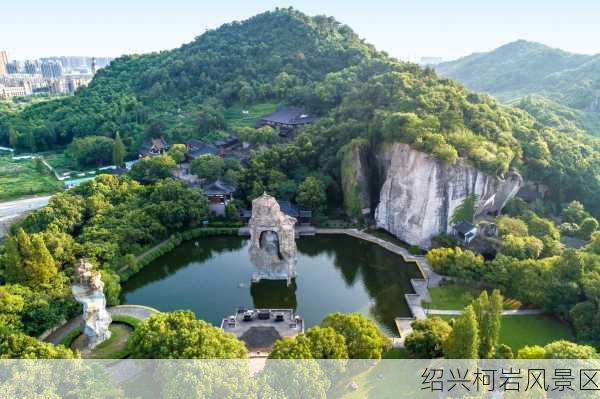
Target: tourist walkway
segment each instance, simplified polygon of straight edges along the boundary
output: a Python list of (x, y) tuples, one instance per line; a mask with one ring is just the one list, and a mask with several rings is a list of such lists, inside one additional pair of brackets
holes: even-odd
[[(133, 317), (139, 320), (143, 320), (160, 311), (149, 307), (138, 305), (118, 305), (120, 306), (115, 306), (108, 309), (108, 310), (112, 317), (116, 315)], [(81, 324), (82, 320), (82, 316), (81, 315), (56, 328), (55, 330), (39, 337), (41, 340), (52, 343), (56, 345), (60, 344), (68, 334)]]
[(431, 302), (431, 297), (429, 293), (428, 288), (439, 286), (441, 281), (445, 277), (434, 272), (426, 260), (424, 256), (413, 255), (406, 249), (389, 241), (379, 238), (357, 229), (317, 229), (317, 234), (344, 234), (367, 241), (374, 243), (386, 249), (403, 257), (405, 261), (410, 261), (415, 262), (421, 271), (423, 278), (410, 280), (412, 286), (415, 294), (405, 294), (405, 299), (412, 315), (409, 317), (397, 317), (395, 321), (400, 337), (392, 339), (394, 347), (402, 347), (404, 344), (404, 340), (412, 331), (412, 321), (428, 318), (421, 302)]
[[(540, 309), (524, 309), (522, 310), (506, 310), (502, 311), (502, 316), (516, 316), (537, 315), (544, 314), (544, 310)], [(424, 312), (428, 315), (448, 315), (452, 316), (456, 315), (460, 315), (462, 311), (460, 310), (452, 310), (432, 309), (428, 309)]]

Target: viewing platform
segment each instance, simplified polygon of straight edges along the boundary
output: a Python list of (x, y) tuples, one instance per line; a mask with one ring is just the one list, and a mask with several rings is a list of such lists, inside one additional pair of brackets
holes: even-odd
[(238, 339), (242, 340), (250, 351), (254, 353), (267, 353), (271, 351), (275, 342), (283, 337), (294, 337), (304, 332), (304, 320), (299, 316), (294, 314), (293, 309), (246, 309), (240, 308), (234, 314), (223, 319), (221, 325), (221, 329), (236, 335)]

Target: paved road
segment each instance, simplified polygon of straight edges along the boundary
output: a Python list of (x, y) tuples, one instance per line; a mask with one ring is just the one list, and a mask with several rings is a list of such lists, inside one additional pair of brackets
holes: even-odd
[(44, 196), (40, 197), (35, 197), (5, 202), (0, 202), (0, 238), (3, 237), (11, 223), (18, 218), (23, 215), (34, 210), (41, 208), (47, 205), (50, 198), (50, 196)]

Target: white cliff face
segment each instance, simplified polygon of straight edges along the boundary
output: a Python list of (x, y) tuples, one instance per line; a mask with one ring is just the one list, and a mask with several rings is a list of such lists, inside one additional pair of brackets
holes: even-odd
[(254, 280), (266, 279), (291, 281), (296, 275), (295, 267), (296, 263), (295, 223), (296, 219), (283, 213), (274, 197), (264, 194), (252, 202), (252, 216), (249, 222), (251, 241), (249, 252), (251, 260), (257, 269)]
[(457, 208), (471, 192), (477, 194), (479, 198), (477, 214), (500, 212), (502, 208), (518, 191), (522, 184), (522, 177), (516, 173), (510, 173), (505, 180), (484, 173), (460, 160), (454, 165), (447, 165), (428, 154), (414, 150), (407, 144), (396, 143), (387, 146), (377, 155), (384, 177), (384, 181), (380, 194), (380, 201), (375, 213), (376, 225), (388, 231), (407, 243), (427, 248), (431, 246), (431, 239), (438, 234), (450, 231), (450, 219)]
[(92, 349), (99, 344), (110, 338), (111, 334), (109, 329), (112, 319), (106, 308), (106, 300), (103, 291), (104, 285), (100, 278), (100, 272), (94, 271), (91, 264), (81, 260), (79, 265), (76, 269), (76, 274), (79, 281), (71, 286), (72, 293), (75, 299), (83, 305), (83, 317), (81, 329), (83, 333), (87, 338), (87, 348)]

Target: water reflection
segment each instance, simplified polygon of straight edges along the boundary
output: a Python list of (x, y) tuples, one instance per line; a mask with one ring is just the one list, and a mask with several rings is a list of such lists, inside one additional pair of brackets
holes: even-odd
[(191, 309), (201, 318), (216, 324), (237, 307), (293, 308), (304, 317), (307, 327), (319, 323), (326, 314), (333, 312), (362, 312), (375, 320), (390, 333), (394, 331), (394, 317), (410, 315), (403, 294), (413, 292), (409, 279), (420, 276), (415, 264), (403, 262), (402, 258), (374, 244), (346, 236), (319, 236), (304, 237), (297, 240), (298, 253), (297, 276), (288, 287), (285, 281), (262, 280), (258, 283), (250, 284), (250, 277), (255, 269), (248, 256), (249, 241), (238, 237), (212, 237), (184, 243), (174, 250), (151, 263), (125, 283), (123, 289), (124, 302), (148, 305), (162, 310)]

